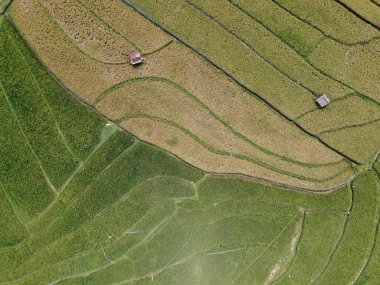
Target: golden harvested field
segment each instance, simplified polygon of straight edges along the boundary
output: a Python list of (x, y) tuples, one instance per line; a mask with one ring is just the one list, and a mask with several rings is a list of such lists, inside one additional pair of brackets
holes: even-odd
[[(324, 132), (330, 131), (346, 127), (355, 126), (359, 127), (365, 125), (377, 120), (380, 120), (379, 108), (378, 104), (363, 97), (355, 94), (354, 94), (342, 99), (334, 101), (324, 109), (319, 109), (309, 113), (298, 119), (298, 123), (313, 133), (318, 135)], [(360, 109), (360, 112), (356, 111)]]
[(310, 1), (306, 0), (273, 0), (277, 3), (304, 21), (318, 28), (325, 34), (332, 38), (347, 44), (351, 44), (370, 40), (375, 37), (380, 37), (380, 31), (370, 26), (358, 18), (349, 11), (343, 8), (337, 1), (323, 0)]
[(338, 187), (342, 182), (352, 177), (353, 173), (351, 169), (342, 170), (343, 172), (330, 178), (325, 181), (316, 179), (306, 179), (301, 176), (296, 177), (289, 175), (287, 171), (278, 172), (245, 160), (239, 159), (237, 155), (230, 155), (222, 151), (210, 151), (208, 146), (204, 146), (193, 136), (188, 134), (177, 127), (174, 127), (167, 123), (153, 119), (141, 117), (142, 118), (131, 118), (122, 122), (121, 126), (142, 139), (147, 141), (151, 141), (161, 147), (170, 151), (180, 157), (185, 157), (190, 164), (196, 165), (203, 170), (213, 173), (220, 174), (232, 174), (253, 177), (261, 181), (271, 181), (281, 185), (291, 185), (298, 188), (318, 191), (327, 187)]
[[(230, 33), (235, 35), (243, 42), (250, 46), (257, 54), (282, 71), (284, 75), (298, 84), (305, 87), (314, 94), (328, 93), (333, 98), (341, 97), (353, 91), (351, 89), (332, 79), (322, 74), (307, 62), (279, 37), (274, 36), (270, 30), (257, 19), (242, 9), (237, 9), (233, 2), (226, 0), (217, 1), (207, 0), (193, 0), (188, 1), (203, 11), (207, 15), (214, 18), (214, 20), (224, 26)], [(277, 9), (269, 9), (273, 12)], [(260, 13), (260, 15), (266, 15), (266, 13)], [(276, 18), (282, 18), (276, 14)], [(258, 6), (258, 1), (254, 3)], [(299, 27), (295, 26), (300, 31)]]
[[(194, 97), (189, 93), (184, 90), (179, 89), (170, 82), (159, 78), (148, 78), (144, 79), (138, 79), (129, 81), (122, 87), (105, 96), (96, 106), (98, 110), (104, 114), (110, 114), (110, 119), (120, 122), (135, 116), (145, 116), (168, 122), (167, 127), (174, 125), (178, 126), (187, 133), (196, 136), (203, 144), (207, 144), (210, 148), (225, 153), (237, 154), (243, 160), (250, 160), (254, 163), (264, 163), (273, 169), (290, 172), (288, 174), (302, 175), (308, 178), (322, 180), (335, 175), (340, 172), (342, 167), (346, 165), (343, 161), (341, 163), (330, 165), (321, 165), (317, 168), (286, 161), (281, 157), (266, 153), (255, 145), (249, 140), (245, 140), (238, 136), (236, 131), (203, 105)], [(157, 145), (158, 141), (149, 139), (150, 143), (151, 142)], [(188, 156), (179, 155), (187, 160)], [(144, 127), (139, 131), (144, 134)], [(132, 129), (135, 134), (137, 129)], [(181, 106), (180, 112), (177, 108)], [(126, 130), (131, 130), (127, 126)]]
[[(346, 181), (355, 173), (349, 168), (355, 160), (342, 151), (341, 144), (330, 144), (328, 136), (317, 137), (321, 133), (353, 125), (363, 125), (378, 118), (378, 104), (366, 101), (367, 92), (363, 92), (363, 101), (351, 96), (357, 90), (334, 73), (325, 72), (312, 58), (325, 42), (323, 33), (290, 14), (274, 2), (261, 0), (255, 4), (261, 12), (255, 16), (248, 8), (248, 2), (223, 0), (223, 5), (208, 1), (190, 1), (175, 0), (166, 3), (150, 1), (138, 2), (138, 8), (147, 10), (148, 15), (175, 34), (176, 38), (155, 26), (122, 2), (87, 0), (66, 0), (62, 3), (39, 0), (16, 0), (11, 9), (11, 17), (24, 36), (51, 71), (72, 91), (107, 117), (142, 139), (171, 151), (185, 161), (210, 172), (221, 173), (238, 173), (300, 188), (324, 189), (334, 187)], [(285, 37), (284, 26), (267, 21), (271, 17), (293, 20), (287, 23), (301, 34), (288, 38), (307, 40), (296, 48)], [(177, 133), (176, 138), (165, 138), (156, 131), (154, 136), (148, 136), (142, 122), (151, 126), (156, 119), (162, 133)], [(143, 65), (134, 68), (129, 64), (128, 53), (133, 50), (140, 51), (146, 59)], [(324, 110), (317, 110), (314, 98), (326, 92), (334, 102)], [(205, 153), (225, 162), (225, 155), (232, 155), (233, 167), (204, 158)], [(347, 121), (339, 115), (343, 109), (355, 106), (355, 110), (347, 114)], [(369, 158), (371, 149), (362, 148), (361, 157)], [(308, 46), (311, 56), (305, 58), (301, 49)], [(170, 11), (175, 11), (176, 17), (170, 17)], [(268, 19), (259, 19), (262, 15), (268, 15)], [(188, 151), (194, 147), (203, 151)], [(205, 33), (212, 42), (204, 39)], [(357, 142), (357, 149), (364, 142)], [(32, 16), (27, 20), (25, 12)], [(194, 50), (188, 48), (181, 39)], [(234, 53), (241, 56), (228, 56)], [(195, 34), (192, 30), (202, 31)]]
[(310, 61), (321, 69), (326, 73), (351, 86), (361, 93), (365, 94), (380, 103), (380, 74), (378, 68), (380, 65), (380, 57), (379, 53), (380, 47), (380, 39), (375, 39), (364, 45), (345, 46), (328, 39), (326, 39), (317, 47), (309, 57)]
[(115, 31), (135, 44), (140, 51), (144, 54), (149, 54), (169, 43), (172, 39), (141, 17), (136, 17), (136, 14), (131, 9), (127, 9), (122, 1), (104, 0), (76, 0), (84, 5), (94, 13), (102, 20), (109, 24)]
[(64, 0), (59, 2), (53, 1), (39, 0), (41, 4), (52, 16), (58, 25), (73, 42), (77, 46), (86, 54), (100, 62), (114, 64), (129, 62), (129, 56), (128, 51), (135, 50), (135, 45), (130, 41), (115, 33), (114, 31), (99, 20), (77, 1)]
[(380, 138), (380, 121), (378, 120), (366, 125), (359, 127), (361, 128), (354, 127), (350, 127), (339, 129), (336, 131), (328, 132), (321, 134), (321, 138), (328, 143), (342, 150), (346, 154), (360, 162), (364, 163), (368, 161), (368, 157), (373, 158), (379, 152)]

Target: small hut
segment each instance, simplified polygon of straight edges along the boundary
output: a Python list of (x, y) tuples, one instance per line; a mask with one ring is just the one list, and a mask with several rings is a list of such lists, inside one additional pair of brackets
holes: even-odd
[(325, 95), (323, 95), (318, 98), (317, 97), (317, 102), (320, 107), (323, 108), (329, 104), (330, 103), (330, 99), (326, 96), (328, 95), (323, 94)]
[(141, 64), (144, 60), (144, 58), (142, 58), (139, 52), (133, 51), (135, 52), (130, 53), (130, 59), (131, 63), (133, 66), (136, 65)]

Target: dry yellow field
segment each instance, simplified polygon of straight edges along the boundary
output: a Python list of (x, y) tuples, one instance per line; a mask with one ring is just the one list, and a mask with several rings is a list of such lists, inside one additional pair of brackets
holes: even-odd
[[(103, 97), (96, 106), (98, 110), (104, 114), (109, 114), (110, 119), (121, 122), (132, 116), (145, 116), (167, 121), (168, 125), (173, 124), (177, 125), (188, 133), (192, 134), (209, 147), (225, 153), (232, 153), (242, 156), (246, 159), (268, 164), (279, 171), (287, 171), (296, 175), (301, 175), (313, 179), (326, 179), (339, 173), (345, 165), (344, 160), (340, 163), (318, 167), (311, 167), (307, 165), (296, 164), (285, 160), (281, 157), (266, 153), (247, 139), (245, 140), (237, 134), (235, 130), (228, 125), (221, 119), (189, 93), (185, 90), (181, 90), (170, 82), (160, 78), (140, 78), (126, 82), (124, 86)], [(186, 160), (189, 159), (184, 155), (180, 155)], [(154, 145), (159, 142), (153, 141)]]
[[(292, 120), (276, 111), (259, 97), (248, 92), (192, 51), (159, 29), (121, 2), (86, 0), (66, 0), (60, 4), (39, 0), (15, 0), (10, 14), (20, 31), (42, 60), (64, 85), (108, 118), (118, 122), (123, 127), (145, 141), (162, 147), (176, 154), (183, 160), (207, 171), (218, 173), (239, 173), (299, 188), (322, 189), (338, 186), (348, 180), (355, 173), (350, 169), (351, 163), (345, 157), (309, 133), (316, 133), (332, 128), (324, 122), (324, 130), (316, 129), (321, 119), (327, 123), (340, 113), (326, 111), (319, 117), (312, 99), (302, 106), (292, 106), (304, 130), (300, 129)], [(253, 44), (255, 39), (246, 38), (255, 46), (262, 57), (286, 72), (281, 80), (304, 80), (311, 82), (316, 79), (316, 83), (304, 84), (321, 93), (325, 83), (333, 99), (343, 97), (354, 90), (320, 73), (281, 42), (261, 28), (256, 37), (265, 33), (275, 46), (283, 48), (284, 58), (294, 57), (292, 63), (284, 61), (272, 51), (264, 51), (264, 45)], [(133, 68), (128, 61), (128, 53), (133, 49), (141, 51), (146, 59), (143, 65)], [(248, 34), (227, 20), (227, 16), (219, 13), (218, 18), (242, 37)], [(376, 117), (377, 108), (372, 109), (364, 103), (359, 105), (358, 119), (353, 119), (354, 123), (366, 121), (360, 119), (362, 113), (371, 110)], [(155, 135), (149, 136), (145, 132), (154, 124), (160, 124), (161, 136), (155, 130)], [(223, 162), (226, 154), (232, 155), (230, 163)], [(281, 83), (272, 92), (281, 94)], [(163, 133), (176, 133), (175, 139)], [(333, 127), (340, 127), (345, 124), (337, 122)], [(215, 160), (206, 158), (206, 154), (214, 156)], [(116, 8), (121, 12), (116, 15), (112, 13)], [(282, 97), (286, 98), (287, 92), (285, 87)], [(146, 116), (150, 118), (136, 118), (132, 116)], [(203, 151), (189, 151), (192, 147)], [(250, 19), (244, 18), (248, 26)], [(300, 71), (295, 70), (297, 66), (301, 67)], [(146, 128), (142, 127), (143, 122), (147, 124)], [(25, 17), (27, 11), (30, 19)], [(180, 127), (181, 131), (172, 126)]]
[(319, 134), (338, 129), (351, 126), (357, 126), (359, 127), (380, 119), (379, 107), (377, 103), (366, 99), (361, 96), (353, 94), (341, 100), (336, 100), (324, 109), (318, 109), (305, 115), (298, 119), (298, 123), (315, 134)]
[(193, 165), (197, 165), (202, 170), (217, 174), (231, 174), (247, 176), (262, 181), (269, 181), (281, 185), (316, 191), (327, 188), (338, 187), (347, 180), (355, 173), (350, 169), (344, 170), (341, 174), (325, 181), (309, 181), (304, 179), (291, 176), (284, 173), (280, 173), (250, 162), (240, 159), (235, 156), (210, 151), (192, 137), (179, 129), (162, 122), (145, 118), (132, 118), (121, 123), (121, 126), (140, 138), (146, 141), (151, 141), (162, 148), (167, 149), (179, 157), (186, 158), (187, 162)]
[(345, 46), (328, 39), (325, 39), (309, 56), (310, 61), (327, 73), (331, 75), (354, 88), (361, 93), (365, 94), (380, 103), (380, 75), (377, 68), (380, 66), (380, 56), (378, 52), (380, 49), (380, 39), (374, 39), (363, 45)]

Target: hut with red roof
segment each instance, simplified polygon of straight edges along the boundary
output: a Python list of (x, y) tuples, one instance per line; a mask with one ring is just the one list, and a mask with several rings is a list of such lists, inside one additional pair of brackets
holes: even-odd
[(142, 58), (139, 52), (135, 51), (131, 53), (130, 54), (130, 59), (131, 63), (133, 66), (136, 65), (141, 64), (144, 60), (144, 58)]

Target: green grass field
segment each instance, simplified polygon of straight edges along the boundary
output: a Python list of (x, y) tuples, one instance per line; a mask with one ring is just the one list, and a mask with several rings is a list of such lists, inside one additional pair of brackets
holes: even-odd
[[(380, 172), (379, 49), (376, 8), (380, 11), (379, 2), (369, 0), (372, 10), (353, 1), (318, 0), (310, 6), (301, 0), (223, 0), (217, 2), (206, 0), (137, 0), (114, 2), (91, 0), (66, 0), (55, 3), (43, 0), (15, 0), (0, 18), (0, 285), (58, 284), (63, 285), (156, 284), (168, 285), (199, 284), (267, 284), (376, 285), (380, 279)], [(128, 49), (134, 48), (145, 54), (147, 62), (135, 69), (128, 65)], [(317, 108), (314, 99), (326, 91), (333, 101), (324, 109)], [(0, 1), (0, 12), (7, 7), (8, 1)], [(232, 61), (233, 52), (239, 55)]]

